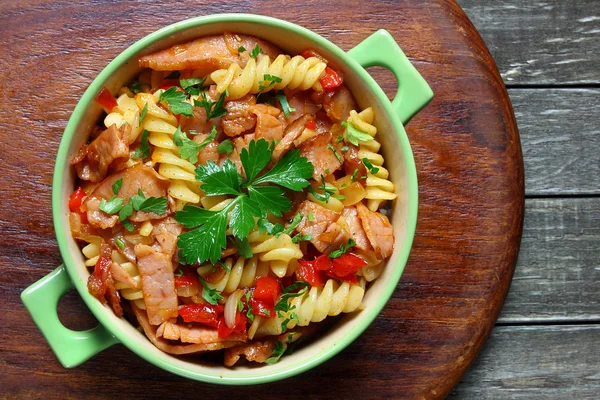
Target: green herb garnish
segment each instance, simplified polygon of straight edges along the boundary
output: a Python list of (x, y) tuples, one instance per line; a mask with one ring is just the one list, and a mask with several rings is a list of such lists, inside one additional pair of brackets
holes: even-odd
[(134, 153), (133, 158), (137, 158), (142, 159), (147, 158), (150, 154), (150, 148), (148, 140), (149, 136), (149, 131), (145, 129), (144, 129), (143, 133), (142, 133), (140, 141), (140, 145), (136, 150)]
[(141, 125), (147, 113), (148, 109), (148, 103), (146, 102), (139, 118), (139, 125)]
[(230, 139), (227, 139), (223, 141), (218, 145), (217, 150), (219, 154), (224, 154), (228, 155), (232, 153), (234, 149), (234, 145)]
[(250, 57), (254, 59), (258, 58), (257, 57), (260, 53), (264, 53), (262, 49), (260, 48), (258, 44), (256, 44), (254, 48), (250, 54)]
[(278, 91), (276, 96), (281, 106), (283, 112), (286, 118), (289, 118), (291, 113), (296, 111), (296, 108), (294, 108), (290, 107), (287, 98), (282, 90)]
[(159, 102), (166, 102), (169, 108), (173, 114), (177, 115), (181, 114), (189, 117), (193, 117), (193, 108), (191, 104), (187, 102), (188, 98), (185, 93), (181, 91), (175, 86), (168, 89), (160, 94), (159, 98)]
[(374, 166), (367, 158), (363, 158), (362, 160), (367, 169), (369, 169), (370, 173), (374, 175), (375, 174), (379, 171), (379, 168)]
[(355, 145), (359, 145), (359, 141), (366, 142), (373, 140), (373, 137), (367, 133), (358, 129), (354, 127), (352, 123), (345, 121), (340, 124), (346, 129), (346, 139), (350, 142)]
[(198, 156), (200, 151), (209, 144), (216, 138), (217, 132), (216, 128), (213, 124), (210, 134), (200, 144), (188, 138), (181, 130), (179, 126), (174, 135), (173, 140), (176, 145), (180, 147), (180, 154), (181, 158), (189, 161), (193, 164), (196, 164), (198, 161)]
[(333, 259), (341, 256), (347, 252), (350, 248), (356, 245), (356, 242), (351, 238), (349, 239), (348, 239), (347, 243), (341, 245), (339, 249), (334, 251), (329, 254), (329, 257)]
[(202, 100), (194, 100), (194, 105), (199, 107), (203, 107), (206, 112), (206, 123), (211, 119), (221, 117), (227, 114), (227, 111), (224, 107), (224, 102), (226, 97), (228, 93), (226, 89), (226, 91), (220, 95), (219, 99), (215, 102), (208, 98), (205, 92), (201, 93)]
[(119, 191), (122, 186), (123, 180), (124, 179), (120, 178), (114, 182), (112, 186), (113, 193), (116, 195), (117, 195)]
[(178, 244), (180, 250), (180, 258), (188, 264), (199, 263), (209, 260), (213, 263), (220, 259), (222, 250), (226, 247), (226, 233), (228, 225), (236, 239), (243, 240), (255, 226), (255, 218), (265, 218), (268, 212), (276, 216), (280, 216), (291, 208), (291, 201), (286, 197), (282, 187), (299, 192), (308, 185), (313, 172), (313, 166), (306, 158), (300, 157), (298, 149), (287, 152), (275, 165), (272, 169), (260, 175), (270, 161), (274, 146), (265, 140), (251, 141), (247, 149), (241, 149), (240, 158), (245, 174), (245, 180), (238, 172), (232, 161), (228, 159), (220, 166), (211, 161), (196, 168), (196, 179), (203, 183), (201, 188), (207, 196), (230, 195), (236, 196), (222, 211), (211, 211), (197, 206), (187, 205), (175, 215), (176, 221), (193, 230), (179, 235)]
[(218, 293), (216, 289), (212, 289), (210, 288), (202, 277), (198, 277), (203, 287), (202, 296), (203, 299), (205, 300), (210, 304), (214, 305), (218, 304), (218, 301), (223, 299), (223, 296), (222, 296)]

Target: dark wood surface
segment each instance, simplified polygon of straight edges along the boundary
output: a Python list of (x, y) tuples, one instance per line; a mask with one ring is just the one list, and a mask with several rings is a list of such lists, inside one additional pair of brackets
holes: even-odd
[[(441, 398), (450, 391), (473, 360), (493, 326), (509, 284), (517, 254), (523, 213), (523, 176), (520, 145), (504, 84), (483, 42), (455, 2), (406, 0), (362, 2), (342, 10), (331, 3), (303, 4), (244, 2), (210, 6), (192, 2), (156, 4), (102, 1), (80, 3), (43, 1), (0, 4), (0, 88), (3, 94), (0, 112), (0, 158), (2, 162), (0, 225), (4, 234), (0, 255), (0, 308), (4, 329), (0, 331), (0, 392), (7, 398), (110, 398), (119, 396), (156, 398), (189, 396), (190, 392), (233, 397), (336, 397)], [(339, 355), (318, 368), (284, 382), (240, 389), (216, 387), (184, 380), (148, 364), (119, 344), (73, 370), (62, 369), (17, 298), (23, 289), (55, 268), (60, 262), (51, 220), (50, 197), (53, 162), (64, 126), (79, 97), (96, 74), (125, 47), (155, 29), (190, 16), (232, 11), (259, 13), (287, 19), (312, 29), (347, 51), (380, 27), (390, 31), (437, 93), (431, 105), (410, 123), (407, 130), (415, 152), (420, 184), (420, 215), (414, 247), (404, 277), (388, 306), (364, 335)], [(525, 376), (536, 362), (553, 362), (553, 352), (531, 359), (524, 357), (539, 337), (551, 345), (560, 343), (562, 336), (588, 345), (575, 348), (585, 354), (599, 348), (592, 341), (596, 327), (580, 326), (567, 330), (506, 325), (495, 330), (482, 357), (453, 392), (455, 397), (486, 394), (486, 384), (520, 368)], [(586, 235), (588, 243), (573, 245), (572, 257), (590, 251), (577, 264), (594, 280), (592, 247), (598, 242), (595, 226), (563, 225), (557, 218), (574, 215), (583, 219), (598, 215), (598, 204), (584, 199), (581, 207), (564, 206), (556, 200), (532, 199), (526, 207), (539, 212), (523, 241), (534, 267), (550, 261), (553, 250), (560, 255), (560, 244), (553, 247), (546, 239), (555, 235)], [(533, 91), (513, 93), (520, 121), (529, 121), (531, 151), (539, 151), (538, 143), (545, 140), (543, 156), (554, 171), (540, 168), (532, 178), (541, 192), (565, 193), (563, 185), (577, 189), (576, 151), (567, 152), (544, 136), (545, 117), (530, 99), (539, 99)], [(554, 271), (547, 271), (548, 298), (536, 298), (529, 309), (520, 308), (534, 290), (535, 273), (514, 282), (515, 303), (500, 324), (510, 324), (512, 319), (543, 316), (543, 302), (551, 298), (548, 314), (574, 314), (597, 315), (598, 297), (592, 286), (577, 298), (578, 283), (586, 281), (574, 267), (564, 283), (567, 302), (592, 300), (591, 307), (564, 306), (554, 294), (553, 279), (561, 275), (559, 258)], [(510, 65), (539, 45), (528, 37), (508, 50), (493, 39), (509, 32), (511, 24), (497, 24), (504, 14), (494, 8), (492, 23), (482, 1), (470, 3), (471, 11), (482, 15), (482, 33), (492, 28), (491, 50), (498, 49), (501, 70), (507, 84)], [(94, 320), (73, 292), (61, 300), (61, 318), (68, 327), (82, 329), (94, 326)], [(594, 88), (581, 95), (574, 89), (565, 96), (543, 96), (551, 110), (598, 109)], [(596, 140), (593, 122), (574, 117), (558, 118), (549, 129), (572, 128), (564, 141)], [(572, 178), (562, 178), (552, 154), (552, 146), (574, 159), (566, 167)], [(395, 91), (390, 74), (377, 69), (373, 72), (389, 95)], [(589, 62), (574, 63), (585, 71), (577, 75), (586, 83), (598, 78)], [(541, 82), (539, 75), (529, 72), (517, 76), (525, 86)], [(494, 393), (503, 394), (520, 387), (507, 379), (506, 392), (501, 385)], [(598, 170), (596, 153), (582, 146), (591, 156), (590, 168)], [(590, 378), (579, 368), (569, 382)], [(548, 83), (561, 78), (555, 70), (547, 69)], [(548, 380), (562, 371), (559, 367), (546, 369)], [(548, 251), (532, 249), (541, 242), (546, 243)], [(589, 356), (586, 366), (599, 366)], [(557, 221), (546, 226), (544, 217)], [(549, 184), (543, 174), (555, 179)]]

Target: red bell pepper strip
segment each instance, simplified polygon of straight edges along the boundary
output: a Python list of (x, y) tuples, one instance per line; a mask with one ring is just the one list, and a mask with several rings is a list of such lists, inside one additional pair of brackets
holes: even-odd
[(343, 80), (340, 77), (334, 70), (327, 66), (325, 70), (325, 75), (319, 80), (324, 90), (329, 90), (334, 89), (342, 85)]
[(281, 287), (278, 281), (272, 277), (264, 276), (257, 279), (255, 289), (253, 295), (253, 299), (264, 303), (268, 306), (273, 307), (276, 302), (281, 294)]
[(255, 315), (261, 316), (267, 318), (273, 318), (276, 316), (275, 313), (274, 306), (266, 303), (266, 302), (254, 299), (251, 299), (251, 305), (254, 316)]
[(221, 317), (218, 324), (218, 336), (222, 339), (227, 337), (233, 333), (242, 333), (246, 331), (246, 326), (247, 320), (246, 315), (239, 312), (236, 312), (235, 324), (233, 328), (229, 328), (226, 323), (224, 317)]
[(113, 110), (113, 108), (118, 106), (118, 104), (116, 100), (112, 94), (110, 93), (106, 87), (103, 87), (97, 96), (95, 100), (109, 113)]
[(195, 322), (200, 323), (217, 328), (220, 324), (220, 318), (224, 311), (223, 306), (219, 305), (201, 304), (192, 304), (190, 305), (186, 305), (179, 309), (179, 315), (183, 318), (184, 322)]
[(314, 266), (315, 262), (314, 261), (299, 260), (299, 267), (296, 271), (296, 276), (299, 281), (304, 281), (308, 283), (313, 287), (323, 287), (325, 283), (323, 273)]
[(314, 120), (310, 120), (306, 122), (305, 127), (309, 129), (314, 130), (316, 129), (316, 122)]
[(80, 187), (72, 193), (69, 198), (69, 210), (72, 212), (80, 212), (80, 208), (83, 203), (83, 200), (86, 195), (85, 191)]

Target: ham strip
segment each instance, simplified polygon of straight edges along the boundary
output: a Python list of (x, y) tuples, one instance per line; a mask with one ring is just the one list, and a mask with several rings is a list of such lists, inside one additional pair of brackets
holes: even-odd
[(158, 325), (172, 318), (176, 318), (178, 314), (177, 308), (178, 304), (174, 283), (174, 276), (173, 269), (170, 257), (162, 253), (158, 252), (152, 247), (145, 245), (136, 245), (134, 249), (138, 262), (137, 266), (142, 280), (142, 291), (148, 315), (149, 322), (153, 325)]
[(133, 311), (135, 316), (147, 337), (158, 349), (169, 354), (182, 355), (200, 352), (213, 351), (237, 345), (239, 341), (225, 341), (207, 344), (173, 344), (164, 338), (156, 336), (157, 327), (150, 324), (148, 318), (146, 311), (137, 307), (134, 302), (130, 302)]
[[(217, 329), (197, 326), (190, 327), (180, 324), (167, 321), (160, 325), (156, 332), (156, 336), (171, 340), (179, 340), (184, 343), (211, 344), (218, 343), (223, 340), (219, 337)], [(233, 333), (227, 337), (228, 341), (246, 342), (247, 338), (247, 334), (243, 333)]]
[(394, 234), (393, 229), (387, 217), (381, 213), (371, 211), (360, 202), (356, 206), (358, 214), (367, 237), (375, 252), (376, 257), (381, 260), (392, 255), (394, 248)]
[(177, 242), (179, 234), (182, 232), (182, 225), (176, 222), (173, 217), (168, 217), (155, 224), (152, 233), (153, 236), (160, 247), (162, 253), (166, 255), (171, 260), (177, 249)]
[(365, 251), (370, 249), (370, 245), (365, 232), (362, 226), (361, 220), (359, 219), (357, 211), (355, 207), (345, 207), (342, 212), (342, 216), (345, 219), (349, 229), (351, 238), (356, 242), (356, 247), (361, 250)]
[[(331, 242), (325, 242), (320, 239), (321, 235), (325, 233), (338, 219), (339, 215), (332, 211), (325, 208), (320, 205), (305, 199), (300, 205), (297, 212), (303, 215), (303, 218), (296, 228), (299, 233), (312, 236), (311, 243), (322, 253), (329, 249)], [(313, 216), (312, 221), (309, 221), (308, 217), (309, 213)]]
[(320, 180), (322, 176), (326, 177), (342, 167), (344, 157), (340, 143), (336, 143), (331, 132), (326, 132), (306, 141), (299, 145), (300, 155), (308, 159), (314, 165), (313, 179)]
[(89, 144), (82, 147), (79, 153), (71, 162), (74, 166), (80, 179), (93, 182), (99, 182), (106, 177), (109, 167), (115, 167), (120, 165), (129, 159), (129, 136), (131, 129), (130, 124), (124, 124), (118, 129), (114, 123)]
[(294, 342), (300, 338), (301, 333), (295, 332), (292, 334), (283, 334), (276, 338), (273, 338), (262, 341), (256, 341), (249, 343), (242, 344), (231, 347), (225, 350), (224, 361), (224, 365), (231, 368), (243, 355), (247, 361), (260, 363), (264, 363), (267, 359), (271, 357), (276, 346), (277, 341), (280, 341), (284, 347), (284, 353), (287, 348), (288, 344)]

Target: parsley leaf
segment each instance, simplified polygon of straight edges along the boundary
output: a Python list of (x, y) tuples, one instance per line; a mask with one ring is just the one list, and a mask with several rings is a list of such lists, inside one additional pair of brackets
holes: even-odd
[(180, 249), (180, 258), (187, 264), (201, 263), (209, 259), (214, 265), (221, 257), (221, 252), (226, 246), (227, 213), (228, 207), (221, 211), (213, 213), (205, 222), (202, 226), (188, 232), (179, 235), (178, 240), (178, 246)]
[(293, 243), (297, 243), (301, 241), (309, 241), (313, 239), (313, 238), (311, 234), (304, 234), (298, 233), (298, 234), (291, 238)]
[(359, 170), (357, 167), (353, 172), (352, 176), (351, 177), (352, 182), (355, 182), (357, 177), (357, 175), (359, 171)]
[(329, 254), (329, 257), (333, 259), (341, 256), (347, 252), (350, 248), (356, 245), (356, 242), (351, 238), (349, 239), (348, 239), (347, 243), (341, 245), (339, 249), (334, 251)]
[(281, 90), (279, 91), (278, 91), (276, 96), (281, 106), (283, 112), (286, 118), (289, 118), (291, 113), (296, 111), (296, 109), (291, 107), (290, 107), (284, 92)]
[[(232, 227), (232, 233), (237, 238), (245, 238), (254, 227), (255, 226), (254, 215), (260, 215), (260, 208), (252, 201), (247, 197), (244, 196), (239, 198), (238, 202), (233, 209), (230, 216), (230, 224)], [(252, 255), (249, 257), (244, 257), (249, 259)], [(252, 254), (251, 250), (249, 253)]]
[(180, 79), (180, 84), (181, 86), (188, 94), (193, 95), (199, 95), (201, 91), (201, 87), (204, 85), (205, 79), (203, 78), (191, 78), (187, 79)]
[(325, 192), (324, 194), (318, 193), (317, 190), (316, 192), (312, 186), (309, 186), (308, 189), (309, 193), (310, 193), (318, 200), (323, 202), (328, 203), (330, 196), (331, 198), (331, 193), (326, 191)]
[(182, 224), (188, 228), (195, 228), (205, 223), (213, 216), (215, 212), (194, 205), (186, 204), (182, 210), (177, 212), (174, 217), (177, 222)]
[(295, 191), (301, 190), (309, 185), (308, 179), (312, 177), (314, 169), (313, 165), (305, 157), (300, 157), (300, 153), (297, 148), (286, 153), (276, 164), (271, 170), (253, 182), (255, 184), (259, 184), (269, 182), (282, 186)]
[(212, 99), (208, 98), (205, 92), (201, 93), (202, 100), (194, 100), (194, 105), (199, 107), (203, 107), (206, 112), (206, 123), (211, 119), (221, 117), (227, 114), (227, 111), (224, 107), (224, 102), (228, 92), (226, 91), (220, 95), (219, 99), (215, 102), (212, 101)]
[(240, 185), (242, 181), (241, 177), (238, 173), (234, 163), (230, 159), (226, 159), (221, 168), (214, 162), (209, 160), (206, 165), (199, 165), (196, 169), (196, 179), (201, 182), (203, 182), (201, 189), (209, 196), (223, 195), (227, 194), (236, 195), (244, 195), (240, 191)]
[(252, 186), (248, 188), (250, 200), (257, 204), (261, 211), (261, 216), (266, 216), (267, 212), (271, 212), (274, 216), (282, 216), (282, 213), (288, 211), (291, 207), (291, 201), (286, 197), (284, 192), (281, 188), (274, 186)]
[(117, 213), (123, 206), (123, 199), (114, 196), (106, 202), (105, 198), (100, 200), (99, 209), (104, 212), (111, 215)]
[(223, 141), (218, 145), (217, 150), (219, 154), (224, 154), (228, 155), (232, 153), (234, 149), (234, 145), (230, 139), (227, 139)]
[(186, 94), (181, 91), (175, 86), (168, 89), (160, 94), (159, 98), (159, 102), (166, 102), (169, 108), (173, 114), (177, 115), (181, 114), (189, 117), (193, 117), (193, 108), (191, 104), (187, 102), (188, 98), (187, 98)]
[(314, 222), (315, 218), (314, 220), (314, 216), (313, 214), (309, 212), (307, 216), (308, 220), (308, 221), (313, 222)]
[(119, 191), (122, 186), (123, 180), (124, 179), (120, 178), (114, 182), (112, 186), (113, 193), (116, 195), (117, 195)]
[[(264, 81), (259, 81), (259, 89), (258, 87), (259, 92), (262, 92), (269, 89), (275, 85), (277, 83), (278, 83), (282, 82), (282, 78), (278, 76), (268, 74), (264, 74), (263, 77)], [(269, 84), (265, 86), (266, 82), (269, 82)]]
[(253, 253), (250, 245), (247, 239), (246, 238), (242, 240), (241, 240), (236, 237), (234, 237), (234, 245), (238, 251), (238, 254), (242, 257), (246, 259), (249, 259), (253, 257)]
[(149, 135), (149, 131), (145, 129), (144, 129), (143, 133), (142, 133), (140, 141), (140, 145), (136, 150), (134, 153), (133, 158), (137, 158), (142, 159), (147, 158), (150, 154), (150, 147), (148, 141)]
[(160, 215), (166, 213), (167, 203), (167, 199), (164, 197), (150, 197), (145, 200), (139, 207), (138, 211), (142, 211), (146, 212), (153, 213)]
[(246, 51), (245, 47), (244, 46), (240, 46), (238, 49), (238, 54), (239, 56), (242, 52)]
[(139, 125), (141, 125), (147, 113), (148, 109), (148, 103), (146, 102), (143, 108), (139, 118)]
[(122, 220), (121, 223), (127, 231), (132, 232), (134, 231), (135, 227), (129, 220)]
[(180, 147), (180, 152), (181, 158), (185, 159), (189, 161), (193, 164), (196, 164), (198, 161), (198, 155), (201, 150), (209, 144), (216, 138), (217, 132), (216, 128), (213, 124), (211, 132), (201, 143), (197, 143), (194, 141), (188, 138), (186, 134), (182, 133), (180, 127), (178, 127), (174, 135), (173, 140), (176, 145)]
[(346, 130), (346, 139), (355, 145), (359, 145), (359, 141), (366, 142), (373, 140), (373, 137), (367, 133), (358, 129), (354, 127), (352, 123), (345, 121), (341, 124)]
[(141, 92), (144, 85), (144, 83), (137, 81), (135, 82), (133, 82), (129, 87), (130, 90), (135, 94), (137, 94)]
[(362, 160), (364, 165), (368, 168), (371, 174), (376, 174), (379, 170), (379, 168), (374, 166), (373, 165), (368, 158), (363, 158)]
[(268, 364), (273, 364), (277, 363), (286, 350), (286, 346), (281, 341), (277, 340), (276, 344), (271, 356), (267, 359), (264, 361)]
[(260, 218), (262, 219), (259, 219), (257, 224), (259, 229), (259, 232), (263, 233), (267, 233), (274, 236), (279, 237), (280, 234), (284, 232), (285, 227), (279, 223), (273, 224), (265, 218)]
[(250, 57), (256, 59), (257, 57), (260, 53), (264, 53), (262, 49), (260, 48), (258, 44), (256, 44), (256, 45), (252, 51), (251, 50)]
[(257, 175), (267, 166), (271, 159), (270, 143), (263, 139), (256, 141), (251, 141), (247, 149), (243, 148), (240, 153), (240, 157), (246, 176), (246, 180), (251, 183)]
[(202, 277), (198, 277), (203, 286), (202, 297), (205, 300), (210, 304), (214, 305), (218, 304), (218, 301), (223, 299), (223, 296), (222, 296), (218, 293), (216, 289), (212, 289), (210, 288)]

